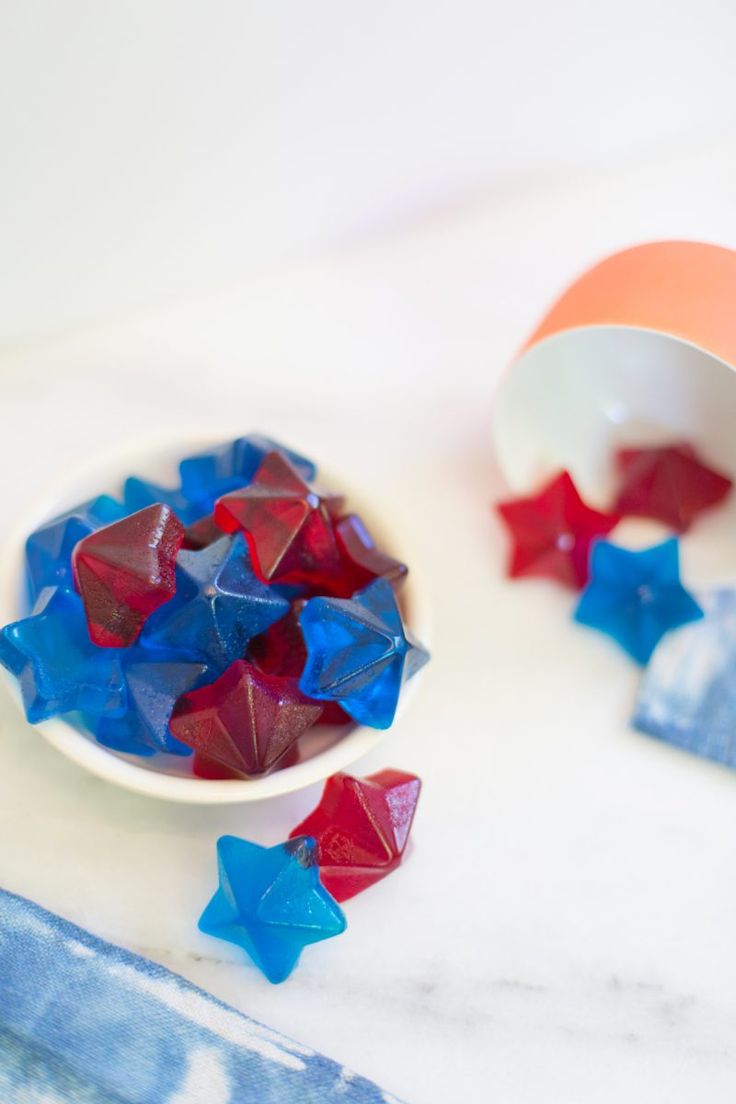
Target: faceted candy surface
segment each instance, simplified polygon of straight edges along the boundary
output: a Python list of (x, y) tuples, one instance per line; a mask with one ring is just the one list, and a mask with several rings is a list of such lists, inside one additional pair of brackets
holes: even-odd
[(350, 597), (357, 591), (363, 589), (377, 578), (385, 578), (398, 587), (409, 572), (405, 565), (379, 550), (361, 519), (355, 513), (341, 518), (335, 523), (334, 530), (340, 557), (340, 567), (329, 581), (329, 594), (336, 597)]
[(169, 726), (172, 712), (177, 699), (202, 681), (207, 671), (205, 664), (174, 659), (154, 661), (141, 647), (126, 650), (123, 659), (123, 670), (127, 695), (127, 708), (120, 717), (102, 716), (98, 718), (85, 718), (100, 743), (119, 751), (146, 756), (158, 751), (187, 756), (191, 754), (191, 749), (181, 744), (170, 735)]
[(319, 881), (314, 840), (302, 837), (268, 848), (231, 836), (224, 836), (217, 841), (219, 887), (198, 922), (201, 931), (241, 947), (271, 982), (277, 983), (286, 979), (294, 968), (305, 946), (340, 934), (347, 926), (343, 911)]
[(312, 698), (336, 701), (355, 721), (377, 728), (387, 728), (393, 722), (402, 684), (428, 661), (428, 653), (406, 633), (392, 587), (380, 578), (351, 599), (315, 598), (308, 600), (299, 617), (307, 651), (307, 661), (299, 683), (303, 693)]
[(702, 617), (702, 610), (680, 583), (678, 541), (673, 538), (643, 551), (630, 551), (605, 541), (596, 542), (592, 553), (590, 582), (582, 594), (574, 616), (577, 621), (606, 633), (612, 637), (640, 664), (646, 664), (663, 635), (669, 630)]
[(100, 527), (125, 517), (127, 513), (126, 508), (109, 495), (103, 495), (82, 504), (42, 525), (27, 538), (25, 549), (27, 576), (31, 601), (35, 601), (42, 589), (48, 586), (72, 587), (72, 553), (78, 541)]
[(249, 485), (219, 498), (215, 508), (215, 518), (218, 525), (227, 532), (242, 531), (246, 536), (256, 572), (262, 580), (290, 584), (306, 583), (315, 586), (338, 570), (340, 561), (331, 518), (326, 502), (306, 483), (286, 458), (279, 453), (271, 452), (264, 458)]
[(0, 663), (18, 678), (28, 721), (35, 723), (59, 714), (77, 710), (90, 713), (122, 712), (127, 701), (121, 663), (122, 655), (119, 650), (98, 648), (90, 640), (82, 602), (74, 592), (58, 588), (47, 588), (42, 591), (31, 615), (21, 621), (5, 626), (0, 633)]
[(312, 481), (316, 475), (316, 467), (311, 461), (268, 438), (255, 434), (251, 434), (207, 451), (184, 459), (180, 464), (181, 490), (186, 498), (204, 508), (203, 513), (211, 512), (217, 499), (228, 492), (242, 487), (250, 483), (264, 457), (271, 452), (277, 452), (285, 456), (305, 481)]
[(265, 674), (249, 663), (241, 660), (235, 662), (214, 682), (184, 695), (176, 704), (170, 725), (174, 737), (206, 758), (242, 775), (249, 776), (261, 775), (273, 769), (294, 745), (301, 735), (317, 722), (322, 711), (321, 703), (304, 699), (295, 679)]
[(328, 779), (318, 806), (291, 834), (295, 836), (307, 835), (315, 838), (321, 883), (339, 901), (344, 901), (372, 885), (396, 869), (401, 862), (409, 835), (421, 787), (420, 779), (416, 775), (394, 770), (385, 770), (361, 780), (341, 772)]
[(182, 547), (186, 550), (198, 550), (208, 546), (223, 537), (223, 531), (216, 523), (212, 514), (208, 514), (187, 526)]
[(537, 495), (511, 500), (498, 504), (496, 508), (512, 537), (513, 545), (508, 571), (510, 577), (543, 576), (578, 589), (588, 580), (590, 551), (593, 541), (609, 533), (619, 521), (618, 516), (601, 513), (587, 506), (580, 497), (569, 473), (563, 472), (544, 487)]
[(289, 612), (289, 602), (256, 578), (251, 568), (247, 548), (242, 536), (225, 536), (202, 550), (180, 551), (177, 562), (177, 589), (175, 597), (148, 621), (140, 641), (148, 648), (176, 653), (206, 662), (215, 674), (219, 674), (236, 659), (243, 656), (249, 640)]
[(175, 591), (175, 561), (184, 536), (184, 527), (168, 506), (157, 503), (86, 536), (76, 546), (72, 559), (75, 586), (83, 599), (91, 640), (101, 647), (126, 647), (135, 641), (149, 615), (171, 598)]
[(731, 480), (702, 463), (693, 448), (685, 443), (663, 447), (621, 450), (615, 455), (619, 474), (619, 488), (615, 509), (618, 514), (649, 517), (659, 520), (680, 532), (686, 532), (698, 514), (723, 500), (732, 488)]

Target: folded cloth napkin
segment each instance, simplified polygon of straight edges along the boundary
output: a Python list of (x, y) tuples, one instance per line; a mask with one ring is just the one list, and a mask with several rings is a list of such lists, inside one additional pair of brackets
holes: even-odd
[(241, 1014), (166, 969), (100, 939), (23, 898), (0, 890), (0, 1101), (9, 1104), (334, 1104), (399, 1104), (372, 1083)]

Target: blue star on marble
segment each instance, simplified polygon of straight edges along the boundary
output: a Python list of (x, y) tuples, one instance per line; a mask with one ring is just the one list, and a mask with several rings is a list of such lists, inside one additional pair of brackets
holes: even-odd
[(75, 593), (61, 588), (46, 588), (41, 593), (31, 615), (27, 618), (4, 627), (0, 633), (0, 663), (18, 678), (27, 718), (33, 724), (59, 714), (77, 710), (93, 714), (122, 712), (127, 704), (120, 649), (97, 647), (90, 641), (83, 604)]
[(697, 593), (697, 599), (704, 613), (704, 618), (667, 635), (656, 648), (639, 686), (632, 723), (636, 729), (695, 754), (736, 768), (736, 588), (718, 587)]
[(109, 495), (103, 495), (75, 507), (43, 524), (28, 537), (25, 547), (26, 571), (30, 598), (32, 604), (44, 588), (60, 586), (73, 590), (71, 560), (73, 550), (78, 541), (90, 533), (127, 515), (126, 508)]
[(230, 491), (238, 489), (250, 483), (263, 458), (271, 451), (282, 452), (308, 483), (316, 477), (316, 468), (313, 462), (270, 439), (256, 434), (251, 434), (202, 453), (184, 458), (179, 465), (182, 493), (191, 501), (199, 503), (203, 508), (203, 514), (212, 512), (216, 499)]
[(123, 491), (125, 504), (129, 513), (133, 513), (157, 503), (168, 505), (186, 527), (201, 518), (209, 512), (207, 508), (190, 500), (178, 490), (166, 488), (151, 482), (132, 476), (125, 480)]
[(158, 751), (184, 756), (192, 755), (191, 749), (174, 738), (169, 731), (169, 723), (174, 706), (179, 697), (207, 681), (207, 669), (206, 664), (172, 658), (153, 659), (151, 653), (138, 646), (126, 650), (123, 659), (123, 671), (127, 694), (127, 708), (121, 716), (84, 717), (85, 723), (100, 743), (115, 750), (135, 755), (149, 756)]
[(314, 598), (307, 602), (299, 617), (307, 652), (307, 659), (300, 681), (300, 688), (304, 694), (315, 699), (336, 701), (356, 722), (380, 729), (388, 728), (393, 721), (403, 683), (428, 661), (430, 655), (406, 632), (392, 586), (386, 580), (378, 579), (350, 599)]
[(241, 947), (271, 982), (278, 983), (286, 979), (295, 967), (304, 947), (340, 934), (347, 926), (345, 916), (337, 903), (320, 882), (316, 858), (316, 843), (311, 837), (297, 837), (269, 849), (233, 836), (222, 836), (217, 843), (219, 887), (200, 918), (200, 931)]
[(681, 584), (679, 569), (679, 543), (673, 538), (639, 552), (628, 550), (606, 541), (598, 541), (592, 549), (590, 580), (581, 595), (574, 617), (576, 621), (610, 635), (639, 664), (646, 665), (661, 638), (669, 631), (703, 616), (701, 608)]
[(213, 677), (221, 673), (235, 660), (243, 657), (249, 641), (287, 613), (290, 607), (288, 600), (257, 579), (252, 569), (245, 539), (240, 533), (234, 537), (226, 536), (201, 550), (180, 552), (177, 561), (177, 593), (149, 618), (140, 637), (142, 646), (201, 661), (210, 666)]

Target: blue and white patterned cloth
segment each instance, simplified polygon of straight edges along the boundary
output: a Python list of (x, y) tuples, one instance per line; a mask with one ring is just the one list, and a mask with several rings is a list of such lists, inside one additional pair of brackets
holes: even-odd
[(704, 618), (665, 636), (657, 647), (641, 681), (632, 721), (637, 729), (701, 756), (736, 767), (736, 589), (720, 587), (694, 595), (705, 614)]
[(0, 1101), (4, 1104), (399, 1104), (375, 1085), (239, 1013), (164, 968), (103, 941), (21, 897), (0, 891)]

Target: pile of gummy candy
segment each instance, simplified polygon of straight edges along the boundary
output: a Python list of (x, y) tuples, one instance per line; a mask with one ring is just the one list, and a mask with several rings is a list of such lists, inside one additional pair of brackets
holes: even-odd
[(606, 539), (622, 518), (635, 517), (657, 520), (678, 534), (685, 534), (701, 513), (724, 500), (733, 486), (728, 477), (705, 464), (691, 445), (679, 443), (654, 447), (622, 449), (615, 454), (617, 486), (611, 507), (603, 512), (590, 508), (580, 496), (568, 472), (561, 472), (535, 495), (502, 502), (495, 507), (513, 539), (508, 571), (511, 577), (542, 575), (581, 591), (573, 617), (580, 623), (608, 634), (640, 665), (650, 664), (640, 688), (634, 726), (689, 750), (736, 766), (736, 704), (732, 689), (736, 648), (736, 593), (731, 587), (698, 592), (696, 598), (680, 582), (679, 541), (673, 536), (645, 550), (626, 549)]
[(0, 661), (19, 681), (27, 717), (35, 723), (63, 713), (110, 749), (140, 757), (161, 753), (193, 757), (193, 773), (206, 778), (253, 778), (297, 761), (300, 738), (316, 725), (388, 727), (392, 722), (403, 683), (427, 661), (427, 652), (406, 632), (397, 595), (408, 568), (378, 549), (358, 515), (345, 512), (343, 497), (316, 491), (314, 463), (270, 440), (252, 434), (180, 461), (180, 487), (172, 490), (132, 477), (125, 482), (122, 502), (104, 494), (43, 525), (26, 540), (26, 565), (32, 612), (0, 632)]

